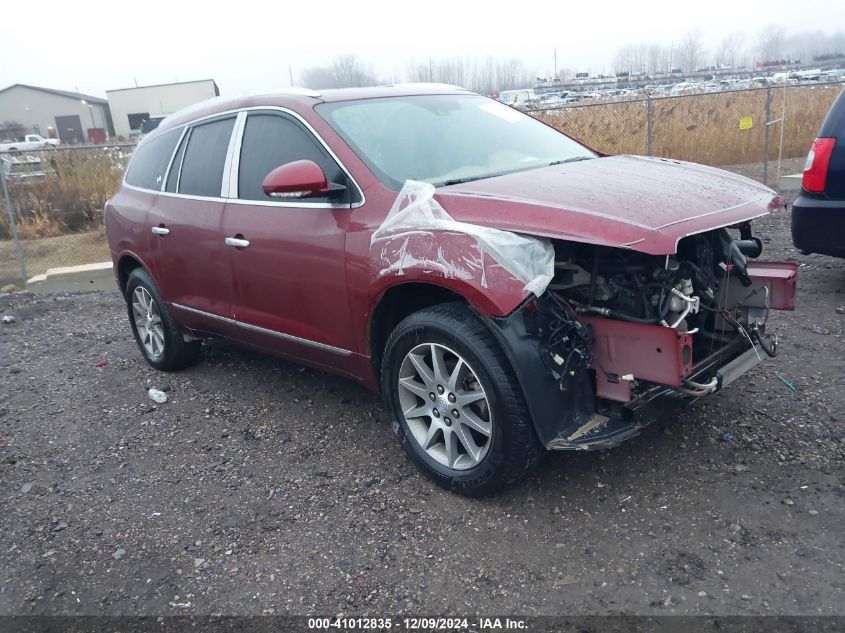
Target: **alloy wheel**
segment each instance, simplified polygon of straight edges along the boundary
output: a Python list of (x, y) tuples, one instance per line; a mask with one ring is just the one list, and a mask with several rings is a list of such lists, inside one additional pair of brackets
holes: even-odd
[(137, 286), (133, 292), (132, 301), (132, 306), (134, 321), (138, 334), (139, 340), (150, 357), (155, 358), (160, 358), (164, 354), (165, 342), (164, 331), (161, 317), (157, 303), (147, 289), (142, 286)]
[(407, 353), (401, 364), (398, 383), (400, 405), (406, 422), (413, 438), (429, 456), (442, 465), (455, 470), (467, 470), (475, 467), (484, 460), (492, 444), (493, 422), (488, 396), (470, 365), (454, 350), (438, 343), (425, 343), (416, 346)]

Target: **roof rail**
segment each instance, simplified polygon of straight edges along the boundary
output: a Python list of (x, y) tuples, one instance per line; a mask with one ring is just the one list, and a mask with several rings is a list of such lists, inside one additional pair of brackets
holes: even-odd
[(322, 94), (320, 91), (314, 90), (308, 88), (300, 87), (288, 87), (286, 88), (282, 88), (277, 91), (277, 94), (291, 94), (311, 97), (318, 98), (322, 96)]

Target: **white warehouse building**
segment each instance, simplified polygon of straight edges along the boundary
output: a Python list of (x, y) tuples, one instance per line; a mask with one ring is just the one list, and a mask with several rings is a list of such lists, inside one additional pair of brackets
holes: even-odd
[(187, 106), (219, 95), (219, 88), (213, 79), (202, 80), (111, 90), (106, 91), (109, 106), (115, 133), (119, 137), (128, 138), (154, 129), (163, 118)]
[(19, 137), (33, 132), (47, 138), (59, 138), (65, 143), (83, 143), (90, 140), (91, 131), (96, 130), (103, 139), (112, 132), (109, 110), (106, 100), (99, 97), (73, 92), (22, 84), (15, 84), (0, 90), (0, 141)]

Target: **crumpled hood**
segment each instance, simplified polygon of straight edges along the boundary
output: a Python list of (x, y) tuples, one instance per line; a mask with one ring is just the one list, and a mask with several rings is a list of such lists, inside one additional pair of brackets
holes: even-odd
[(569, 163), (439, 188), (436, 198), (456, 220), (522, 233), (632, 249), (652, 254), (670, 254), (676, 251), (678, 241), (683, 237), (765, 215), (785, 203), (773, 190), (750, 179), (714, 168), (674, 160), (623, 155)]

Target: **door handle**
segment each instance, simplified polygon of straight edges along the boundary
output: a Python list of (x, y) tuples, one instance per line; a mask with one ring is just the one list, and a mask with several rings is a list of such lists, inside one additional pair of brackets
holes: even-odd
[(153, 226), (150, 231), (154, 234), (162, 236), (168, 235), (170, 231), (169, 229), (162, 226)]
[(249, 246), (250, 242), (245, 239), (234, 237), (226, 237), (223, 242), (228, 246), (239, 248), (245, 248)]

